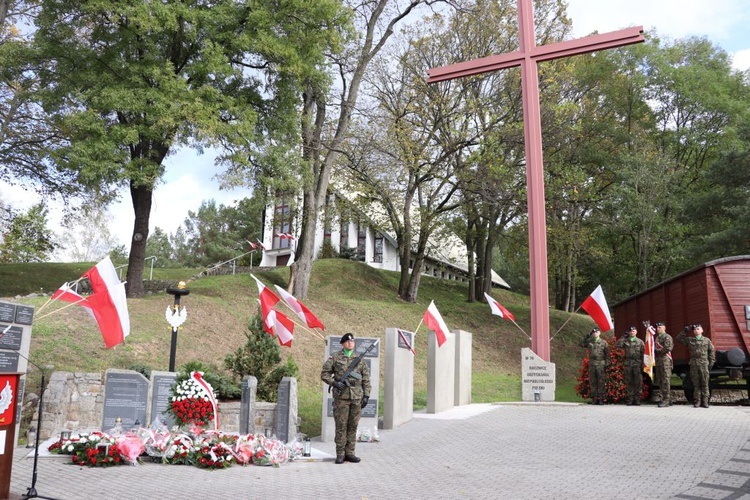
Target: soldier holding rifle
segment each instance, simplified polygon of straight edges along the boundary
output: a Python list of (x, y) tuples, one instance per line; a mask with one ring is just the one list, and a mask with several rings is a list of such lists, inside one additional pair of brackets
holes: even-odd
[(353, 333), (346, 333), (341, 338), (342, 350), (332, 354), (322, 367), (321, 379), (333, 389), (333, 409), (335, 425), (336, 464), (341, 464), (345, 461), (353, 463), (360, 462), (360, 458), (355, 455), (357, 427), (360, 419), (361, 411), (368, 403), (371, 388), (369, 368), (367, 364), (363, 362), (363, 358), (379, 341), (374, 342), (368, 349), (358, 356), (353, 356), (355, 345)]
[(645, 345), (643, 341), (637, 337), (637, 330), (635, 326), (631, 326), (617, 342), (616, 347), (623, 349), (625, 353), (623, 361), (624, 373), (624, 377), (627, 388), (627, 406), (633, 405), (640, 406), (643, 388), (643, 381), (642, 379)]

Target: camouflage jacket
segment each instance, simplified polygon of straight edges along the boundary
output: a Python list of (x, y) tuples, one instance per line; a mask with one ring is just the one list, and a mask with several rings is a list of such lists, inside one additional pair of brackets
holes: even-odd
[(582, 339), (579, 345), (589, 350), (589, 365), (609, 365), (610, 357), (610, 351), (608, 342), (600, 337), (597, 343), (592, 335), (588, 335)]
[(705, 336), (698, 337), (687, 337), (684, 330), (677, 336), (677, 340), (687, 346), (690, 354), (690, 364), (707, 364), (710, 368), (714, 363), (716, 358), (715, 349), (710, 339)]
[(644, 357), (645, 345), (643, 341), (636, 336), (632, 341), (628, 335), (619, 339), (616, 344), (617, 347), (624, 349), (625, 353), (623, 363), (626, 366), (642, 365), (644, 361)]
[[(348, 382), (349, 387), (339, 393), (334, 388), (332, 391), (335, 399), (340, 399), (360, 400), (365, 396), (369, 397), (371, 388), (370, 375), (368, 366), (366, 359), (362, 359), (350, 376)], [(350, 365), (357, 357), (353, 352), (351, 356), (347, 357), (342, 349), (332, 354), (324, 364), (321, 373), (321, 380), (330, 385), (336, 380), (340, 380)]]
[(668, 355), (673, 350), (674, 344), (672, 337), (666, 333), (655, 336), (655, 347), (656, 363), (659, 364), (666, 363), (671, 365), (671, 359)]

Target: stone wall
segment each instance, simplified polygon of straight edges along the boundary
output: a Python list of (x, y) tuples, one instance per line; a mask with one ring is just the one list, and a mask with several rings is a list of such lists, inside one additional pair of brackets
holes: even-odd
[[(61, 372), (53, 372), (44, 395), (40, 439), (45, 439), (57, 435), (64, 430), (75, 432), (88, 432), (101, 429), (104, 406), (105, 378), (103, 373)], [(253, 418), (249, 423), (249, 433), (272, 433), (275, 426), (276, 412), (276, 403), (266, 402), (255, 402), (248, 413)], [(227, 432), (239, 432), (240, 424), (241, 403), (237, 401), (219, 401), (219, 422), (221, 430)], [(296, 435), (298, 429), (293, 429), (291, 435)], [(296, 401), (296, 391), (294, 397)]]

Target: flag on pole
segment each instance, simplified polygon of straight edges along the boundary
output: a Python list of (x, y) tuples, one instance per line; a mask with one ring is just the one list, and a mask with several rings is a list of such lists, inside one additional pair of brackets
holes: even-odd
[(253, 250), (257, 249), (258, 247), (258, 245), (257, 244), (252, 242), (248, 240), (246, 240), (246, 241)]
[(273, 318), (269, 319), (270, 314), (274, 306), (279, 302), (280, 298), (261, 282), (258, 278), (251, 274), (251, 276), (256, 282), (259, 292), (259, 300), (261, 308), (261, 314), (264, 325), (264, 330), (273, 336)]
[(86, 298), (86, 304), (92, 311), (101, 331), (106, 347), (110, 348), (123, 342), (130, 331), (130, 324), (126, 298), (125, 284), (120, 281), (114, 266), (109, 257), (105, 257), (102, 261), (82, 275), (90, 280), (93, 293)]
[(646, 332), (644, 356), (644, 364), (643, 371), (647, 373), (653, 380), (653, 369), (655, 365), (655, 330), (653, 326), (649, 325)]
[(266, 250), (266, 248), (264, 244), (259, 240), (261, 239), (256, 239), (257, 242), (259, 247), (263, 250)]
[(497, 316), (515, 321), (514, 315), (498, 302), (487, 293), (485, 292), (484, 294), (488, 303), (490, 306), (492, 314)]
[(282, 299), (300, 318), (305, 323), (308, 328), (319, 328), (322, 330), (326, 329), (322, 323), (304, 304), (278, 285), (274, 285)]
[(273, 327), (273, 331), (278, 340), (280, 345), (288, 347), (292, 347), (294, 323), (289, 317), (278, 311), (272, 310), (269, 316), (271, 319)]
[(585, 299), (581, 306), (592, 318), (603, 332), (613, 329), (614, 327), (609, 310), (601, 285), (599, 285), (586, 300)]
[(86, 297), (83, 297), (70, 287), (69, 283), (66, 282), (57, 289), (51, 296), (51, 300), (61, 300), (65, 302), (82, 306), (92, 318), (96, 320), (93, 312), (90, 306), (88, 305)]
[(423, 316), (423, 320), (429, 329), (436, 333), (438, 347), (441, 347), (442, 345), (447, 339), (449, 332), (448, 328), (433, 301), (432, 300)]

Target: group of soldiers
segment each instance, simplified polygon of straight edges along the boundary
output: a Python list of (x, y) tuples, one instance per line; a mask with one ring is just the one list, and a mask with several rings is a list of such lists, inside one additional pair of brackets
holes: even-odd
[[(703, 327), (699, 324), (693, 324), (685, 327), (675, 340), (686, 345), (690, 354), (690, 374), (694, 390), (693, 401), (694, 407), (709, 408), (709, 372), (715, 361), (715, 349), (710, 339), (703, 335)], [(645, 343), (637, 337), (637, 328), (631, 325), (614, 345), (624, 351), (623, 366), (623, 374), (627, 389), (626, 404), (630, 406), (640, 406), (643, 389), (643, 375)], [(580, 343), (581, 347), (588, 349), (589, 355), (588, 371), (592, 402), (596, 405), (606, 404), (606, 371), (611, 362), (609, 344), (602, 338), (600, 329), (596, 326)], [(659, 390), (660, 400), (658, 408), (671, 406), (671, 380), (673, 365), (671, 352), (674, 346), (673, 338), (667, 333), (665, 323), (658, 321), (655, 325), (654, 348), (655, 359), (654, 370), (654, 381)]]

